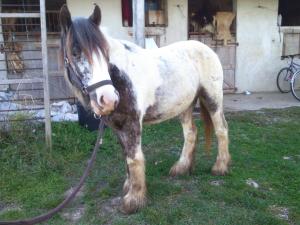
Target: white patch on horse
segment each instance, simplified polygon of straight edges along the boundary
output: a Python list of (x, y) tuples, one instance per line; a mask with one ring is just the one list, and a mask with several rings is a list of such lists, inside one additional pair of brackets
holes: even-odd
[[(133, 87), (133, 91), (136, 92), (137, 100), (137, 106), (143, 116), (148, 106), (155, 104), (156, 98), (155, 92), (158, 87), (163, 83), (163, 79), (160, 75), (156, 62), (151, 55), (146, 53), (146, 51), (139, 47), (129, 42), (125, 41), (118, 41), (111, 38), (107, 37), (107, 39), (110, 45), (110, 63), (117, 65), (119, 69), (126, 73), (129, 77), (132, 83)], [(133, 50), (131, 51), (127, 51), (123, 44), (125, 44)]]
[[(111, 80), (108, 69), (109, 71), (108, 65), (100, 50), (99, 51), (99, 56), (95, 53), (93, 53), (92, 58), (93, 62), (92, 69), (92, 77), (89, 81), (88, 84), (89, 86), (101, 81), (106, 80)], [(105, 85), (95, 90), (97, 97), (98, 104), (101, 105), (100, 100), (100, 96), (105, 96), (106, 99), (111, 100), (115, 99), (116, 97), (115, 88), (111, 85)]]

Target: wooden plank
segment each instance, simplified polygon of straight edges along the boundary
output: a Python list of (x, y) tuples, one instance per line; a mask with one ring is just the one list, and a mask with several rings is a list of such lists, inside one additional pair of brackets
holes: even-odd
[(38, 18), (40, 17), (40, 13), (0, 13), (0, 18)]
[(133, 32), (134, 42), (138, 45), (144, 48), (145, 46), (145, 17), (144, 0), (134, 0), (132, 1), (133, 11)]
[(40, 0), (40, 11), (41, 31), (41, 36), (42, 52), (42, 56), (44, 84), (44, 98), (45, 118), (45, 134), (47, 148), (48, 147), (51, 151), (52, 147), (52, 139), (51, 122), (50, 101), (49, 84), (48, 63), (47, 41), (47, 36), (46, 17), (46, 13), (45, 0)]
[(299, 54), (300, 52), (300, 41), (299, 43), (300, 36), (300, 32), (298, 33), (284, 33), (283, 40), (283, 50), (282, 55), (290, 55)]
[(33, 78), (31, 79), (10, 79), (0, 80), (0, 85), (5, 85), (16, 84), (20, 84), (25, 83), (23, 84), (30, 83), (43, 83), (44, 79), (42, 78)]
[[(0, 54), (0, 70), (3, 70), (0, 73), (0, 83), (1, 81), (2, 80), (6, 80), (7, 78), (7, 68), (6, 57), (5, 52), (1, 51)], [(3, 43), (4, 43), (3, 32), (2, 28), (4, 27), (2, 26), (0, 26), (0, 44)], [(9, 86), (7, 85), (0, 85), (0, 91), (4, 91), (8, 90)], [(0, 3), (0, 13), (2, 10), (1, 4)], [(0, 17), (0, 24), (2, 24), (2, 20)]]
[(232, 91), (236, 90), (235, 85), (235, 78), (236, 56), (236, 46), (238, 46), (238, 44), (235, 39), (234, 36), (229, 44), (225, 46), (221, 44), (222, 45), (216, 45), (216, 43), (223, 43), (218, 41), (214, 40), (211, 34), (207, 34), (189, 33), (189, 39), (196, 40), (200, 41), (205, 44), (212, 48), (217, 54), (219, 56), (223, 69), (224, 73), (224, 77), (223, 90), (232, 90)]

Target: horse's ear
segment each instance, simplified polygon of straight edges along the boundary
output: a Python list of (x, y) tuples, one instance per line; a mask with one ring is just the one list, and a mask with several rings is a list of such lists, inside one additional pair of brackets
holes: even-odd
[(66, 33), (71, 25), (72, 24), (71, 15), (69, 10), (66, 4), (64, 4), (61, 8), (59, 16), (59, 19), (62, 32)]
[(100, 7), (96, 4), (94, 4), (95, 6), (94, 10), (92, 14), (89, 18), (89, 20), (90, 20), (95, 24), (98, 26), (100, 25), (101, 21), (101, 12)]

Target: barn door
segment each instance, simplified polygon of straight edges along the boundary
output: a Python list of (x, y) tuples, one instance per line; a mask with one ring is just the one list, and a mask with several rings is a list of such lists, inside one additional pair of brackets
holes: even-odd
[(188, 36), (189, 40), (198, 40), (212, 48), (218, 55), (222, 64), (224, 73), (224, 83), (223, 87), (226, 92), (235, 92), (235, 78), (236, 56), (236, 36), (235, 38), (236, 31), (234, 6), (232, 0), (217, 0), (213, 1), (205, 0), (189, 0), (189, 18), (188, 25), (189, 31)]
[(235, 77), (236, 57), (236, 46), (237, 46), (234, 40), (232, 41), (234, 42), (229, 43), (225, 46), (223, 45), (219, 45), (211, 46), (218, 55), (221, 61), (223, 68), (224, 76), (224, 80), (223, 89), (230, 92), (234, 92), (235, 90)]

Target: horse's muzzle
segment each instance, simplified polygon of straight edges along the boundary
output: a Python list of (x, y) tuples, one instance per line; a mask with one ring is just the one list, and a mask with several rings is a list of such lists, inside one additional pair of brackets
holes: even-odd
[(91, 99), (91, 105), (92, 109), (96, 115), (100, 116), (108, 115), (116, 109), (119, 103), (119, 94), (115, 89), (115, 91), (113, 95), (104, 95), (106, 94), (101, 95), (99, 100), (93, 99)]

